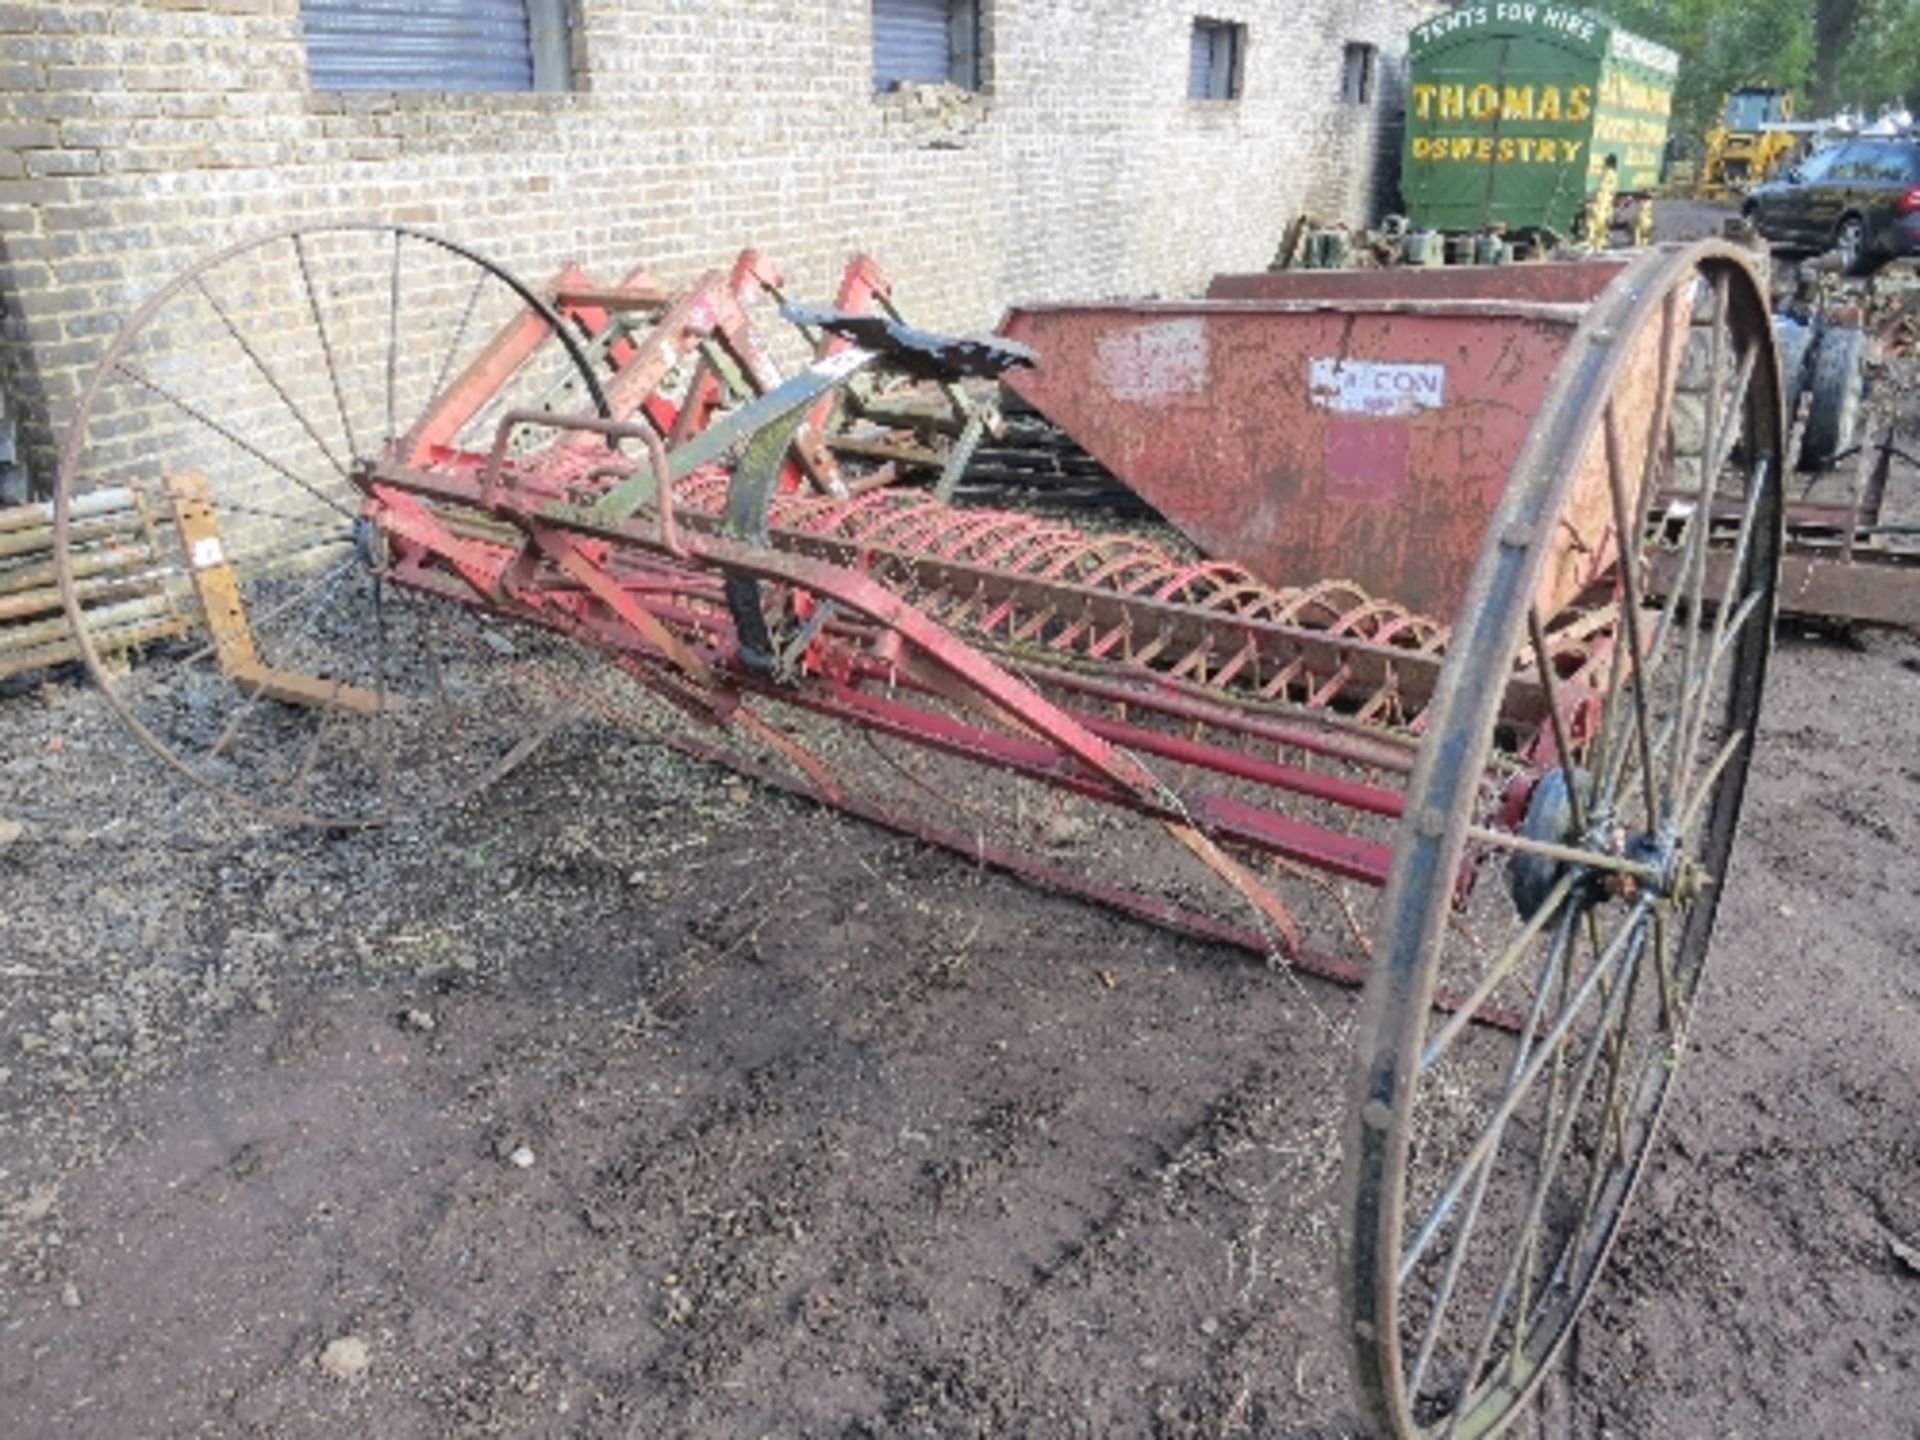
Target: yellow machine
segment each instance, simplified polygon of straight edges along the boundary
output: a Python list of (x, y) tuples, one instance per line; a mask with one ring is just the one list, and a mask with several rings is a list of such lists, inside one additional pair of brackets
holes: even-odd
[(1702, 198), (1724, 198), (1728, 193), (1742, 191), (1768, 178), (1794, 151), (1798, 141), (1792, 128), (1792, 98), (1788, 92), (1763, 84), (1740, 87), (1727, 94), (1721, 120), (1707, 131), (1705, 153), (1695, 185), (1695, 194)]

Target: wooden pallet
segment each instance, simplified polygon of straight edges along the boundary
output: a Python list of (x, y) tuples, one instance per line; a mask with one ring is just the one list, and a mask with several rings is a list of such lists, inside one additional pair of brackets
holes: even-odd
[[(178, 578), (158, 542), (147, 498), (137, 486), (106, 488), (74, 499), (70, 519), (70, 538), (76, 594), (87, 617), (87, 633), (101, 656), (123, 654), (158, 640), (185, 634), (190, 622), (175, 600), (172, 582)], [(70, 662), (81, 654), (59, 595), (52, 549), (54, 512), (50, 501), (0, 509), (0, 678)]]

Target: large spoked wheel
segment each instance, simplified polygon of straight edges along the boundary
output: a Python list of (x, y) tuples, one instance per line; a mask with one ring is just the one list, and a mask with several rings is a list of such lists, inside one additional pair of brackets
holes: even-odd
[[(498, 265), (444, 239), (399, 226), (341, 225), (298, 228), (232, 246), (196, 265), (157, 293), (118, 334), (88, 386), (65, 442), (56, 490), (54, 542), (58, 579), (85, 665), (141, 742), (184, 775), (276, 820), (330, 826), (372, 825), (468, 795), (513, 763), (555, 720), (551, 661), (565, 650), (557, 641), (502, 632), (476, 613), (410, 593), (386, 578), (389, 538), (365, 518), (366, 496), (353, 478), (373, 461), (460, 465), (488, 449), (501, 416), (521, 407), (606, 408), (582, 342), (537, 294)], [(162, 593), (126, 606), (103, 592), (92, 514), (132, 492), (146, 515)]]
[[(1765, 294), (1737, 251), (1714, 243), (1634, 260), (1584, 321), (1529, 438), (1473, 574), (1407, 802), (1363, 1024), (1349, 1148), (1349, 1313), (1359, 1389), (1383, 1433), (1438, 1440), (1493, 1435), (1517, 1414), (1565, 1339), (1611, 1244), (1684, 1048), (1741, 804), (1771, 640), (1782, 519), (1780, 394)], [(1583, 613), (1611, 634), (1610, 664), (1572, 676), (1537, 661), (1533, 639)], [(1429, 1009), (1439, 984), (1525, 1018), (1508, 1032)]]

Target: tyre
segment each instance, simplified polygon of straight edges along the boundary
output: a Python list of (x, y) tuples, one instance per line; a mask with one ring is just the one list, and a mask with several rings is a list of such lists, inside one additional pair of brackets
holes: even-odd
[(1855, 443), (1865, 387), (1864, 364), (1868, 340), (1863, 330), (1837, 327), (1823, 331), (1808, 365), (1810, 406), (1797, 464), (1801, 472), (1813, 473), (1830, 469), (1840, 455)]
[(1850, 215), (1842, 220), (1835, 233), (1834, 250), (1840, 260), (1843, 272), (1850, 276), (1862, 276), (1870, 273), (1879, 266), (1868, 250), (1864, 223), (1860, 217)]
[(1774, 324), (1783, 395), (1783, 415), (1790, 426), (1797, 414), (1800, 400), (1805, 391), (1809, 366), (1808, 362), (1814, 346), (1814, 331), (1808, 326), (1787, 318), (1776, 318)]

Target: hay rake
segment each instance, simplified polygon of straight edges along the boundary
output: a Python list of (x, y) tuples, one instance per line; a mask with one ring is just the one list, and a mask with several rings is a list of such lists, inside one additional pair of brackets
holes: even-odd
[[(1052, 886), (1365, 988), (1349, 1126), (1346, 1315), (1360, 1398), (1381, 1430), (1401, 1436), (1487, 1436), (1517, 1415), (1567, 1334), (1614, 1235), (1684, 1043), (1737, 821), (1769, 652), (1782, 527), (1780, 393), (1765, 298), (1740, 251), (1716, 243), (1505, 273), (1491, 294), (1437, 276), (1313, 277), (1284, 299), (1023, 309), (994, 337), (950, 341), (897, 324), (871, 261), (851, 265), (834, 312), (796, 312), (813, 359), (787, 376), (754, 319), (781, 281), (758, 255), (674, 293), (642, 271), (602, 288), (572, 266), (539, 287), (439, 238), (396, 227), (298, 229), (223, 250), (157, 293), (113, 343), (85, 396), (62, 456), (54, 544), (80, 649), (110, 700), (145, 744), (189, 776), (275, 819), (340, 827), (379, 823), (473, 794), (582, 715), (629, 721), (690, 752)], [(1001, 376), (1149, 499), (1171, 526), (1087, 530), (1027, 512), (963, 507), (835, 458), (832, 416), (848, 386), (888, 374), (939, 386)], [(107, 485), (158, 484), (175, 517), (164, 575), (198, 602), (205, 632), (123, 659), (77, 599), (70, 544), (78, 498)], [(1707, 520), (1733, 517), (1733, 557), (1708, 565)]]

